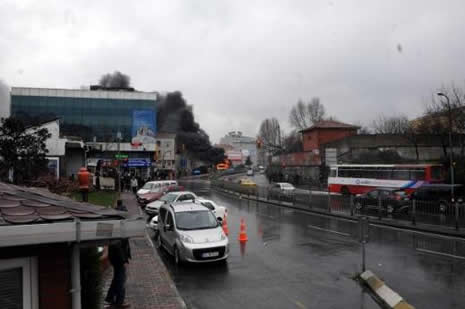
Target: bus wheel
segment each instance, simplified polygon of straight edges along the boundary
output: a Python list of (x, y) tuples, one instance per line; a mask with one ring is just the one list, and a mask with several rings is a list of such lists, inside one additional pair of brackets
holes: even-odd
[(341, 189), (341, 193), (344, 195), (349, 195), (351, 194), (347, 186), (343, 186)]

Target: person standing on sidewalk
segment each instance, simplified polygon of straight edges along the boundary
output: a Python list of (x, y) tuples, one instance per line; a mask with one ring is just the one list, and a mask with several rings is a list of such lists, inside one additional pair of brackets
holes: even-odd
[(138, 193), (137, 192), (138, 186), (138, 181), (136, 177), (134, 175), (131, 179), (131, 187), (134, 194)]
[(129, 262), (131, 258), (131, 253), (129, 244), (128, 239), (124, 239), (110, 245), (108, 253), (109, 260), (113, 268), (113, 278), (105, 300), (108, 306), (105, 308), (129, 308), (130, 304), (125, 301), (125, 287), (127, 276), (127, 269)]

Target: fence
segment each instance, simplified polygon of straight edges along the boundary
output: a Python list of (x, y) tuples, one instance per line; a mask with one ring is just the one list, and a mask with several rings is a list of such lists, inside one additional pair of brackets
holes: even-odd
[(465, 228), (465, 206), (462, 202), (449, 205), (444, 202), (421, 201), (415, 200), (398, 200), (391, 198), (384, 198), (380, 197), (372, 199), (355, 196), (349, 196), (330, 194), (326, 192), (315, 192), (308, 190), (297, 189), (288, 193), (278, 190), (274, 190), (268, 186), (247, 186), (228, 181), (220, 180), (213, 180), (210, 186), (220, 189), (247, 196), (253, 199), (272, 202), (307, 210), (309, 209), (326, 213), (335, 213), (352, 217), (357, 216), (366, 216), (380, 220), (398, 221), (404, 224), (411, 225), (424, 224), (450, 227), (454, 227), (457, 230)]

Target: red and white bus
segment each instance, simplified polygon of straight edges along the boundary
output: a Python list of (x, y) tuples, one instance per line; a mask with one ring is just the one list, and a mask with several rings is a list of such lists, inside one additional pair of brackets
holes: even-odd
[(409, 194), (422, 185), (429, 183), (439, 183), (444, 181), (444, 171), (442, 165), (427, 164), (378, 165), (344, 164), (342, 165), (334, 165), (330, 166), (330, 174), (328, 178), (328, 188), (330, 192), (335, 192), (345, 194), (362, 194), (379, 187), (404, 189)]

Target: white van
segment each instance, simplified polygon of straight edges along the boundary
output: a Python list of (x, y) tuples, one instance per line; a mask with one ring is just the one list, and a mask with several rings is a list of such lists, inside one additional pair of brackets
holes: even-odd
[(143, 187), (136, 192), (138, 196), (149, 193), (153, 193), (162, 191), (165, 188), (169, 186), (176, 186), (178, 185), (177, 181), (173, 180), (165, 180), (161, 181), (150, 181), (146, 183), (145, 183)]
[(228, 238), (223, 231), (221, 224), (217, 220), (213, 213), (205, 206), (190, 202), (192, 203), (168, 203), (161, 206), (157, 224), (158, 233), (156, 237), (158, 248), (165, 248), (174, 258), (176, 264), (183, 262), (191, 262), (200, 263), (205, 262), (224, 261), (228, 258), (229, 250), (229, 243)]

